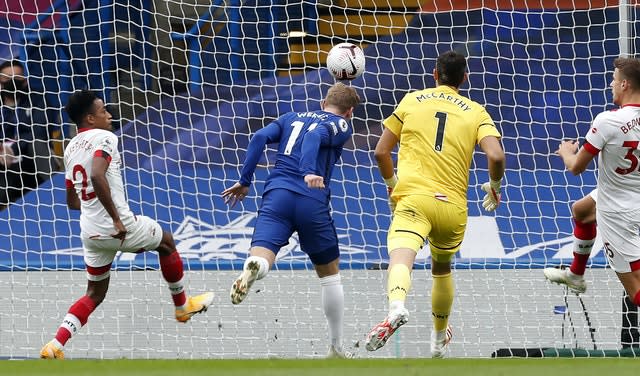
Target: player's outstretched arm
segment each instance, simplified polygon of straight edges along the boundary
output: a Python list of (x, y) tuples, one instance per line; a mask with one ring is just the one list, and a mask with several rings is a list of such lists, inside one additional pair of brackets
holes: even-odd
[(480, 147), (486, 155), (487, 159), (490, 178), (490, 181), (483, 184), (481, 188), (486, 192), (483, 201), (483, 206), (486, 211), (494, 211), (499, 205), (501, 201), (501, 186), (505, 168), (505, 157), (504, 152), (498, 138), (494, 136), (486, 136), (479, 143)]

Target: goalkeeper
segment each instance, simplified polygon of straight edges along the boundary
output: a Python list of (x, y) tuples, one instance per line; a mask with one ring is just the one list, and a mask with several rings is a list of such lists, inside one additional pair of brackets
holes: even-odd
[[(501, 189), (505, 160), (499, 133), (490, 116), (481, 105), (459, 94), (459, 87), (467, 78), (465, 56), (451, 50), (438, 56), (433, 74), (437, 87), (406, 94), (393, 113), (383, 123), (385, 128), (376, 146), (375, 155), (380, 172), (388, 187), (393, 218), (388, 234), (387, 243), (390, 259), (387, 288), (389, 308), (387, 317), (370, 331), (366, 340), (366, 349), (372, 351), (381, 348), (398, 328), (408, 321), (409, 313), (404, 304), (411, 285), (411, 273), (417, 253), (428, 239), (432, 260), (433, 287), (431, 296), (433, 327), (431, 334), (431, 353), (434, 358), (442, 358), (452, 335), (448, 322), (454, 296), (454, 283), (451, 270), (451, 261), (462, 243), (467, 221), (467, 192), (470, 167), (475, 146), (477, 143), (487, 156), (490, 180), (481, 187), (486, 193), (483, 204), (485, 210), (494, 211), (500, 203)], [(399, 142), (396, 177), (391, 153)]]

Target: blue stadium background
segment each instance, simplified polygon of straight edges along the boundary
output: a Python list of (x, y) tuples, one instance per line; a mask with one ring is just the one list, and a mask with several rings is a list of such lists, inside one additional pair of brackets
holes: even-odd
[[(365, 250), (351, 254), (342, 262), (349, 267), (375, 267), (387, 259), (384, 243), (389, 218), (385, 191), (372, 162), (371, 150), (381, 129), (379, 121), (389, 115), (400, 98), (409, 90), (433, 86), (431, 74), (437, 54), (452, 48), (467, 53), (471, 80), (462, 93), (485, 105), (503, 133), (508, 166), (504, 203), (494, 216), (506, 254), (531, 246), (532, 250), (518, 257), (505, 259), (457, 259), (457, 267), (539, 267), (564, 261), (552, 258), (572, 230), (568, 205), (595, 187), (595, 176), (593, 168), (580, 177), (569, 176), (553, 153), (560, 139), (581, 137), (588, 129), (590, 121), (598, 112), (611, 108), (608, 87), (613, 59), (619, 54), (618, 9), (605, 9), (554, 13), (530, 10), (525, 13), (482, 10), (416, 15), (407, 31), (366, 47), (367, 63), (365, 74), (351, 83), (361, 90), (364, 102), (354, 115), (355, 136), (332, 183), (336, 226), (347, 231), (344, 245)], [(133, 211), (157, 218), (165, 228), (174, 230), (189, 217), (219, 227), (256, 210), (257, 200), (249, 200), (240, 208), (226, 210), (218, 193), (237, 179), (249, 134), (284, 112), (319, 108), (319, 99), (333, 80), (324, 68), (293, 77), (277, 77), (271, 70), (259, 77), (238, 78), (234, 73), (244, 71), (247, 66), (269, 66), (282, 47), (276, 42), (269, 47), (275, 52), (264, 60), (241, 60), (232, 65), (230, 59), (205, 59), (201, 72), (204, 82), (217, 82), (185, 95), (164, 98), (117, 132), (121, 137), (125, 179)], [(49, 181), (0, 214), (0, 270), (84, 268), (81, 256), (50, 251), (80, 248), (78, 213), (69, 213), (64, 203), (64, 175), (59, 172)], [(34, 82), (50, 94), (74, 87), (100, 87), (104, 65), (115, 62), (100, 59), (99, 41), (88, 41), (84, 50), (69, 51), (68, 62), (57, 55), (58, 70), (70, 74), (53, 82), (45, 73), (45, 64), (57, 51), (39, 48), (37, 57), (26, 45), (22, 54), (29, 58), (29, 72)], [(481, 216), (479, 184), (486, 180), (484, 156), (476, 155), (469, 190), (469, 216)], [(187, 259), (191, 268), (220, 269), (237, 268), (242, 258), (238, 255), (204, 260), (197, 257)], [(118, 262), (117, 267), (157, 267), (155, 255), (142, 255), (132, 260)], [(215, 41), (203, 53), (204, 57), (228, 53)], [(308, 267), (302, 257), (278, 266), (283, 268)], [(82, 68), (96, 71), (79, 72), (71, 61), (93, 61)], [(606, 264), (601, 252), (592, 258), (592, 266), (601, 267)], [(258, 37), (275, 31), (256, 27), (249, 31)], [(260, 169), (257, 181), (264, 180), (268, 171)], [(243, 45), (244, 50), (261, 49), (261, 45)], [(65, 35), (71, 40), (95, 34)], [(52, 100), (64, 103), (65, 95), (55, 95)], [(137, 53), (144, 62), (145, 45)], [(251, 192), (260, 193), (262, 186), (258, 183)], [(85, 17), (83, 23), (99, 19), (97, 12), (95, 18)], [(287, 27), (286, 23), (275, 23), (276, 27)]]

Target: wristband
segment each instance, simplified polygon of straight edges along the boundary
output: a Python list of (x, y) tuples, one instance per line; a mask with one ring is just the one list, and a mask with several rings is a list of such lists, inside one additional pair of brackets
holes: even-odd
[(390, 178), (385, 178), (384, 181), (387, 186), (388, 187), (393, 189), (397, 183), (398, 181), (397, 175), (395, 174)]
[(495, 180), (490, 179), (490, 186), (494, 191), (499, 192), (500, 192), (502, 181), (502, 179), (494, 181)]

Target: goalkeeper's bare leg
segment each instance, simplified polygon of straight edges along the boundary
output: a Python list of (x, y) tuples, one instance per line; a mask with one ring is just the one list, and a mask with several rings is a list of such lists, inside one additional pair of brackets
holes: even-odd
[(575, 293), (584, 293), (587, 288), (586, 282), (584, 278), (586, 267), (596, 236), (596, 210), (597, 190), (594, 190), (588, 195), (575, 202), (572, 206), (572, 214), (574, 223), (573, 240), (573, 260), (569, 269), (561, 269), (552, 267), (544, 269), (545, 278), (552, 282), (566, 285), (569, 289)]
[(250, 251), (250, 256), (245, 261), (242, 272), (233, 282), (230, 293), (231, 300), (233, 304), (239, 304), (245, 299), (249, 292), (251, 287), (255, 281), (264, 278), (267, 274), (275, 261), (276, 255), (274, 252), (267, 248), (258, 246), (253, 246)]

